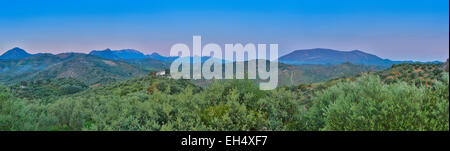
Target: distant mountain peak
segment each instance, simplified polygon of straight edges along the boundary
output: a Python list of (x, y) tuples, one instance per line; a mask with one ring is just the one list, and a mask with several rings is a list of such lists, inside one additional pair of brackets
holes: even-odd
[(10, 50), (24, 50), (19, 47), (15, 47)]
[(27, 53), (26, 52), (25, 50), (18, 47), (15, 47), (7, 51), (20, 52), (22, 53), (23, 52)]
[(160, 53), (154, 52), (150, 55), (153, 56), (163, 56), (159, 54)]
[(393, 62), (389, 60), (383, 59), (375, 55), (370, 54), (362, 51), (361, 50), (343, 51), (336, 50), (324, 48), (313, 48), (315, 49), (296, 50), (290, 53), (279, 58), (280, 62), (288, 64), (297, 64), (295, 65), (304, 64), (339, 64), (347, 62), (354, 64), (377, 65), (385, 66), (389, 66), (398, 62)]
[(117, 60), (118, 59), (142, 59), (147, 57), (141, 52), (137, 50), (133, 49), (112, 50), (109, 48), (108, 48), (102, 51), (94, 50), (89, 53), (90, 55), (94, 55), (102, 58), (109, 59)]
[(336, 50), (325, 48), (314, 48), (310, 49), (306, 49), (296, 50), (293, 52), (298, 51), (336, 51)]
[(20, 59), (32, 56), (32, 55), (28, 53), (24, 50), (18, 47), (15, 47), (11, 49), (6, 52), (0, 56), (0, 59)]
[(134, 49), (124, 49), (120, 50), (116, 50), (120, 52), (134, 53), (138, 53), (142, 54), (143, 53), (139, 51)]

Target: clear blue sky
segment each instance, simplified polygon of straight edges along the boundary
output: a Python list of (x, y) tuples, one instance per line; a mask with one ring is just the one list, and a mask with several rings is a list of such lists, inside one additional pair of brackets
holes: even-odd
[(245, 43), (279, 43), (280, 55), (285, 54), (297, 49), (318, 48), (329, 48), (341, 50), (350, 50), (359, 49), (386, 58), (396, 60), (417, 60), (421, 61), (444, 60), (449, 57), (449, 0), (316, 0), (304, 1), (274, 0), (240, 1), (236, 0), (220, 1), (174, 1), (168, 0), (140, 1), (126, 0), (122, 1), (106, 0), (41, 0), (37, 1), (19, 0), (10, 1), (2, 0), (0, 7), (0, 54), (15, 46), (21, 47), (32, 53), (45, 52), (58, 53), (71, 51), (76, 52), (86, 52), (108, 48), (115, 49), (134, 48), (146, 53), (158, 52), (167, 56), (172, 44), (183, 42), (191, 45), (192, 35), (201, 35), (204, 43), (212, 42), (221, 44), (238, 42)]

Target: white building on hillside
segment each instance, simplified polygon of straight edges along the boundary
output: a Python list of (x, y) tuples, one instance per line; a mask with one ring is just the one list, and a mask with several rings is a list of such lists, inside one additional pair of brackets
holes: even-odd
[(165, 76), (165, 71), (161, 71), (159, 72), (158, 73), (157, 71), (156, 76)]

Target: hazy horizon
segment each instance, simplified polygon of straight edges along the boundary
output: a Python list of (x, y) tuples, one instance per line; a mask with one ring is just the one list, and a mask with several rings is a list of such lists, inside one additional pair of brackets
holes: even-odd
[(95, 1), (58, 1), (44, 0), (39, 2), (19, 1), (12, 1), (4, 4), (0, 12), (0, 55), (14, 47), (19, 47), (30, 53), (54, 53), (75, 52), (88, 53), (93, 50), (102, 50), (109, 48), (114, 50), (127, 49), (135, 49), (147, 54), (156, 52), (162, 55), (168, 56), (170, 48), (174, 43), (185, 43), (192, 47), (192, 35), (202, 35), (202, 45), (209, 43), (217, 43), (222, 46), (227, 43), (263, 43), (268, 44), (275, 43), (279, 44), (280, 57), (295, 50), (317, 48), (325, 48), (344, 51), (359, 50), (390, 60), (436, 61), (445, 61), (449, 56), (449, 0), (428, 1), (424, 0), (394, 1), (385, 0), (381, 1), (370, 0), (366, 1), (349, 0), (337, 1), (324, 0), (320, 1), (271, 1), (267, 0), (259, 1), (196, 1), (192, 2), (184, 1), (109, 1), (103, 0)]
[[(35, 51), (38, 53), (30, 53), (30, 51), (19, 47), (15, 47), (2, 52), (0, 49), (0, 55), (1, 55), (7, 51), (15, 48), (19, 48), (24, 50), (29, 53), (35, 55), (33, 54), (44, 53), (49, 53), (55, 55), (63, 53), (79, 53), (88, 54), (93, 51), (103, 51), (107, 49), (109, 49), (112, 51), (117, 51), (131, 49), (133, 48), (115, 49), (107, 48), (99, 50), (93, 50), (85, 52), (83, 51), (78, 52), (76, 51), (58, 52), (45, 52)], [(348, 52), (357, 50), (339, 50), (328, 48), (308, 48), (306, 49), (297, 49), (299, 50), (303, 50), (318, 49), (327, 49), (339, 51)], [(135, 50), (136, 50), (144, 54), (145, 55), (150, 55), (153, 53), (157, 53), (160, 55), (167, 57), (171, 56), (169, 55), (167, 55), (161, 54), (157, 52), (152, 52), (148, 53), (142, 52), (143, 51), (136, 49), (132, 49)], [(392, 61), (419, 61), (417, 60), (393, 60), (388, 58), (384, 58), (374, 54), (371, 55), (375, 55), (383, 59), (388, 59)], [(437, 61), (444, 62), (447, 60), (445, 59), (443, 60), (436, 60), (420, 61), (423, 62), (430, 62)], [(297, 50), (294, 50), (280, 56), (278, 57), (281, 57), (288, 54), (293, 52)], [(367, 53), (369, 53), (363, 50), (358, 50), (363, 52)], [(370, 52), (369, 54), (371, 54)]]

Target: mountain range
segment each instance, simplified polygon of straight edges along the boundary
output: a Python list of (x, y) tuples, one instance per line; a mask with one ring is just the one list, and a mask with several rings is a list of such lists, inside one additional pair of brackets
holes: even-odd
[(174, 60), (179, 57), (169, 57), (161, 56), (161, 55), (157, 53), (153, 53), (150, 55), (146, 55), (139, 51), (133, 49), (113, 50), (109, 49), (101, 50), (94, 50), (89, 53), (90, 55), (94, 55), (102, 58), (115, 60), (119, 60), (123, 59), (127, 60), (132, 59), (144, 59), (148, 58), (161, 61), (170, 61), (170, 62)]
[[(413, 61), (394, 61), (387, 59), (383, 59), (375, 55), (364, 52), (359, 50), (347, 51), (342, 51), (330, 49), (318, 48), (313, 49), (296, 50), (286, 55), (280, 57), (278, 61), (285, 64), (297, 65), (306, 64), (338, 64), (347, 63), (369, 65), (384, 66), (388, 67), (394, 64), (407, 63), (416, 63)], [(89, 55), (97, 56), (101, 58), (115, 60), (128, 60), (151, 59), (160, 61), (165, 62), (172, 62), (179, 57), (169, 57), (163, 56), (157, 53), (153, 53), (149, 55), (144, 54), (138, 50), (132, 49), (114, 50), (108, 49), (103, 50), (94, 50), (89, 53)], [(16, 47), (6, 52), (0, 56), (0, 59), (20, 59), (33, 56), (33, 55), (28, 53), (24, 50)], [(202, 63), (211, 57), (201, 57)], [(183, 59), (184, 61), (188, 61), (194, 57)], [(431, 63), (436, 63), (439, 61), (435, 61)]]
[[(145, 75), (151, 71), (160, 71), (170, 68), (171, 62), (179, 57), (167, 57), (154, 53), (150, 55), (146, 55), (134, 49), (114, 50), (109, 49), (103, 50), (94, 50), (88, 54), (74, 53), (48, 54), (50, 53), (30, 54), (19, 48), (13, 48), (0, 56), (0, 83), (10, 84), (28, 80), (48, 79), (59, 78), (74, 78), (85, 82), (89, 85), (93, 85)], [(344, 76), (351, 76), (362, 72), (377, 71), (389, 67), (394, 64), (409, 62), (412, 61), (393, 61), (375, 56), (358, 50), (350, 51), (340, 51), (329, 49), (310, 49), (306, 50), (297, 50), (290, 53), (279, 58), (280, 78), (281, 85), (289, 85), (303, 83), (318, 82)], [(191, 60), (195, 57), (181, 59), (187, 61)], [(201, 57), (202, 62), (210, 57)], [(223, 62), (219, 59), (216, 59), (217, 62)]]
[(23, 59), (0, 59), (0, 83), (12, 84), (20, 81), (61, 78), (74, 78), (84, 82), (90, 85), (102, 83), (107, 83), (112, 81), (128, 79), (134, 77), (146, 75), (149, 71), (159, 71), (167, 68), (167, 63), (150, 59), (142, 59), (136, 62), (133, 62), (125, 60), (119, 60), (105, 59), (97, 56), (79, 53), (63, 53), (59, 54), (42, 54), (32, 55), (28, 57), (22, 56), (15, 57)]

